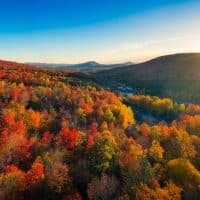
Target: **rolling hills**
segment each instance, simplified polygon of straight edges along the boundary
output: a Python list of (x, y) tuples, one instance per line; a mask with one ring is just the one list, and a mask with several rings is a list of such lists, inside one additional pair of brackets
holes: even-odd
[(182, 101), (182, 100), (186, 101), (199, 102), (200, 100), (200, 53), (186, 53), (184, 54), (178, 54), (163, 56), (156, 58), (146, 62), (122, 67), (115, 69), (99, 71), (92, 74), (94, 78), (97, 82), (110, 87), (122, 85), (128, 85), (138, 89), (139, 92), (143, 92), (148, 94), (162, 96), (168, 96), (176, 99)]
[(0, 80), (4, 80), (9, 79), (9, 80), (17, 83), (21, 83), (22, 82), (28, 85), (32, 85), (33, 83), (36, 85), (41, 85), (45, 84), (45, 85), (59, 81), (67, 84), (76, 85), (83, 85), (92, 83), (92, 81), (91, 76), (86, 73), (81, 72), (76, 70), (66, 69), (60, 69), (60, 70), (49, 68), (36, 67), (32, 65), (28, 64), (19, 63), (10, 61), (0, 60)]
[[(4, 61), (0, 61), (0, 67), (4, 67), (9, 66), (7, 70), (9, 76), (9, 70), (13, 70), (19, 67), (23, 72), (32, 69), (41, 73), (45, 70), (52, 74), (58, 73), (61, 79), (65, 82), (76, 83), (74, 84), (80, 83), (95, 82), (95, 83), (108, 88), (115, 89), (119, 86), (124, 86), (122, 85), (133, 87), (137, 93), (141, 93), (159, 96), (162, 97), (169, 97), (181, 102), (186, 102), (200, 103), (200, 53), (186, 53), (184, 54), (177, 54), (158, 57), (143, 63), (135, 64), (127, 63), (126, 62), (122, 68), (122, 64), (114, 65), (109, 65), (109, 68), (106, 68), (102, 65), (95, 62), (90, 62), (83, 64), (75, 65), (77, 68), (78, 66), (82, 69), (76, 69), (70, 70), (64, 67), (58, 66), (54, 68), (49, 67), (43, 68), (39, 66), (35, 67), (33, 65)], [(62, 70), (55, 70), (60, 69)]]
[(39, 63), (35, 62), (31, 63), (27, 63), (38, 67), (52, 68), (59, 69), (70, 69), (82, 71), (96, 71), (100, 70), (116, 68), (126, 66), (133, 64), (132, 62), (119, 63), (115, 64), (101, 64), (97, 62), (93, 61), (89, 61), (87, 62), (75, 64), (67, 64), (61, 63), (63, 64), (44, 63)]

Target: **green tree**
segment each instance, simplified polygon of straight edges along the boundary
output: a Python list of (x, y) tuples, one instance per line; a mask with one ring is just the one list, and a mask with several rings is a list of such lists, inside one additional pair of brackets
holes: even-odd
[(89, 149), (88, 153), (88, 157), (89, 165), (92, 171), (98, 174), (99, 174), (105, 171), (110, 168), (116, 159), (116, 158), (118, 154), (118, 149), (115, 143), (112, 138), (108, 136), (104, 136), (104, 137), (100, 139)]
[(185, 159), (180, 158), (178, 159), (174, 159), (169, 161), (168, 164), (168, 169), (169, 177), (170, 177), (175, 180), (174, 181), (187, 187), (187, 186), (191, 185), (195, 186), (199, 186), (200, 184), (200, 173), (189, 161)]

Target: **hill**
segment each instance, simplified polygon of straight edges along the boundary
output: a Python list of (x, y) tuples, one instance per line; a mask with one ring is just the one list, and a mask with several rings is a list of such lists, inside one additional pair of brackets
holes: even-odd
[(64, 83), (68, 83), (74, 85), (82, 85), (92, 83), (92, 81), (89, 75), (85, 73), (75, 70), (67, 69), (63, 69), (59, 70), (46, 68), (38, 67), (33, 66), (33, 65), (14, 62), (8, 61), (0, 60), (0, 79), (5, 80), (9, 79), (11, 83), (12, 82), (20, 83), (22, 82), (28, 85), (46, 85), (51, 83), (55, 83), (59, 81), (63, 82)]
[(93, 73), (94, 78), (97, 82), (110, 87), (123, 84), (131, 86), (138, 89), (141, 93), (141, 90), (148, 94), (162, 96), (168, 96), (179, 100), (199, 102), (200, 100), (200, 83), (199, 85), (200, 77), (200, 53), (189, 53), (185, 54), (178, 54), (163, 56), (159, 57), (143, 63), (137, 64), (99, 72)]
[(94, 61), (89, 61), (87, 62), (75, 64), (62, 64), (44, 63), (39, 63), (35, 62), (31, 63), (27, 63), (38, 67), (52, 68), (61, 69), (72, 69), (82, 71), (95, 71), (109, 69), (125, 66), (127, 66), (133, 64), (132, 62), (121, 63), (113, 64), (101, 64)]

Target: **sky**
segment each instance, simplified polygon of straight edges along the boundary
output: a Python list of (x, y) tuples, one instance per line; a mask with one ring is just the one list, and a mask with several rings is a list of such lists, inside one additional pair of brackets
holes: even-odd
[(70, 63), (77, 63), (89, 61), (96, 61), (102, 63), (115, 63), (131, 61), (134, 62), (142, 62), (151, 58), (167, 54), (190, 52), (200, 52), (200, 0), (0, 0), (0, 59), (22, 62)]

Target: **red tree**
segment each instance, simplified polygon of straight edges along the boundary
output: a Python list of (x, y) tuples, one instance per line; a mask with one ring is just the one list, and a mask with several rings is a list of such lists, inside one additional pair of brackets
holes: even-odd
[(62, 128), (62, 129), (59, 133), (58, 138), (57, 140), (58, 144), (63, 145), (61, 146), (67, 149), (72, 149), (76, 144), (76, 143), (78, 136), (78, 131), (76, 129)]

